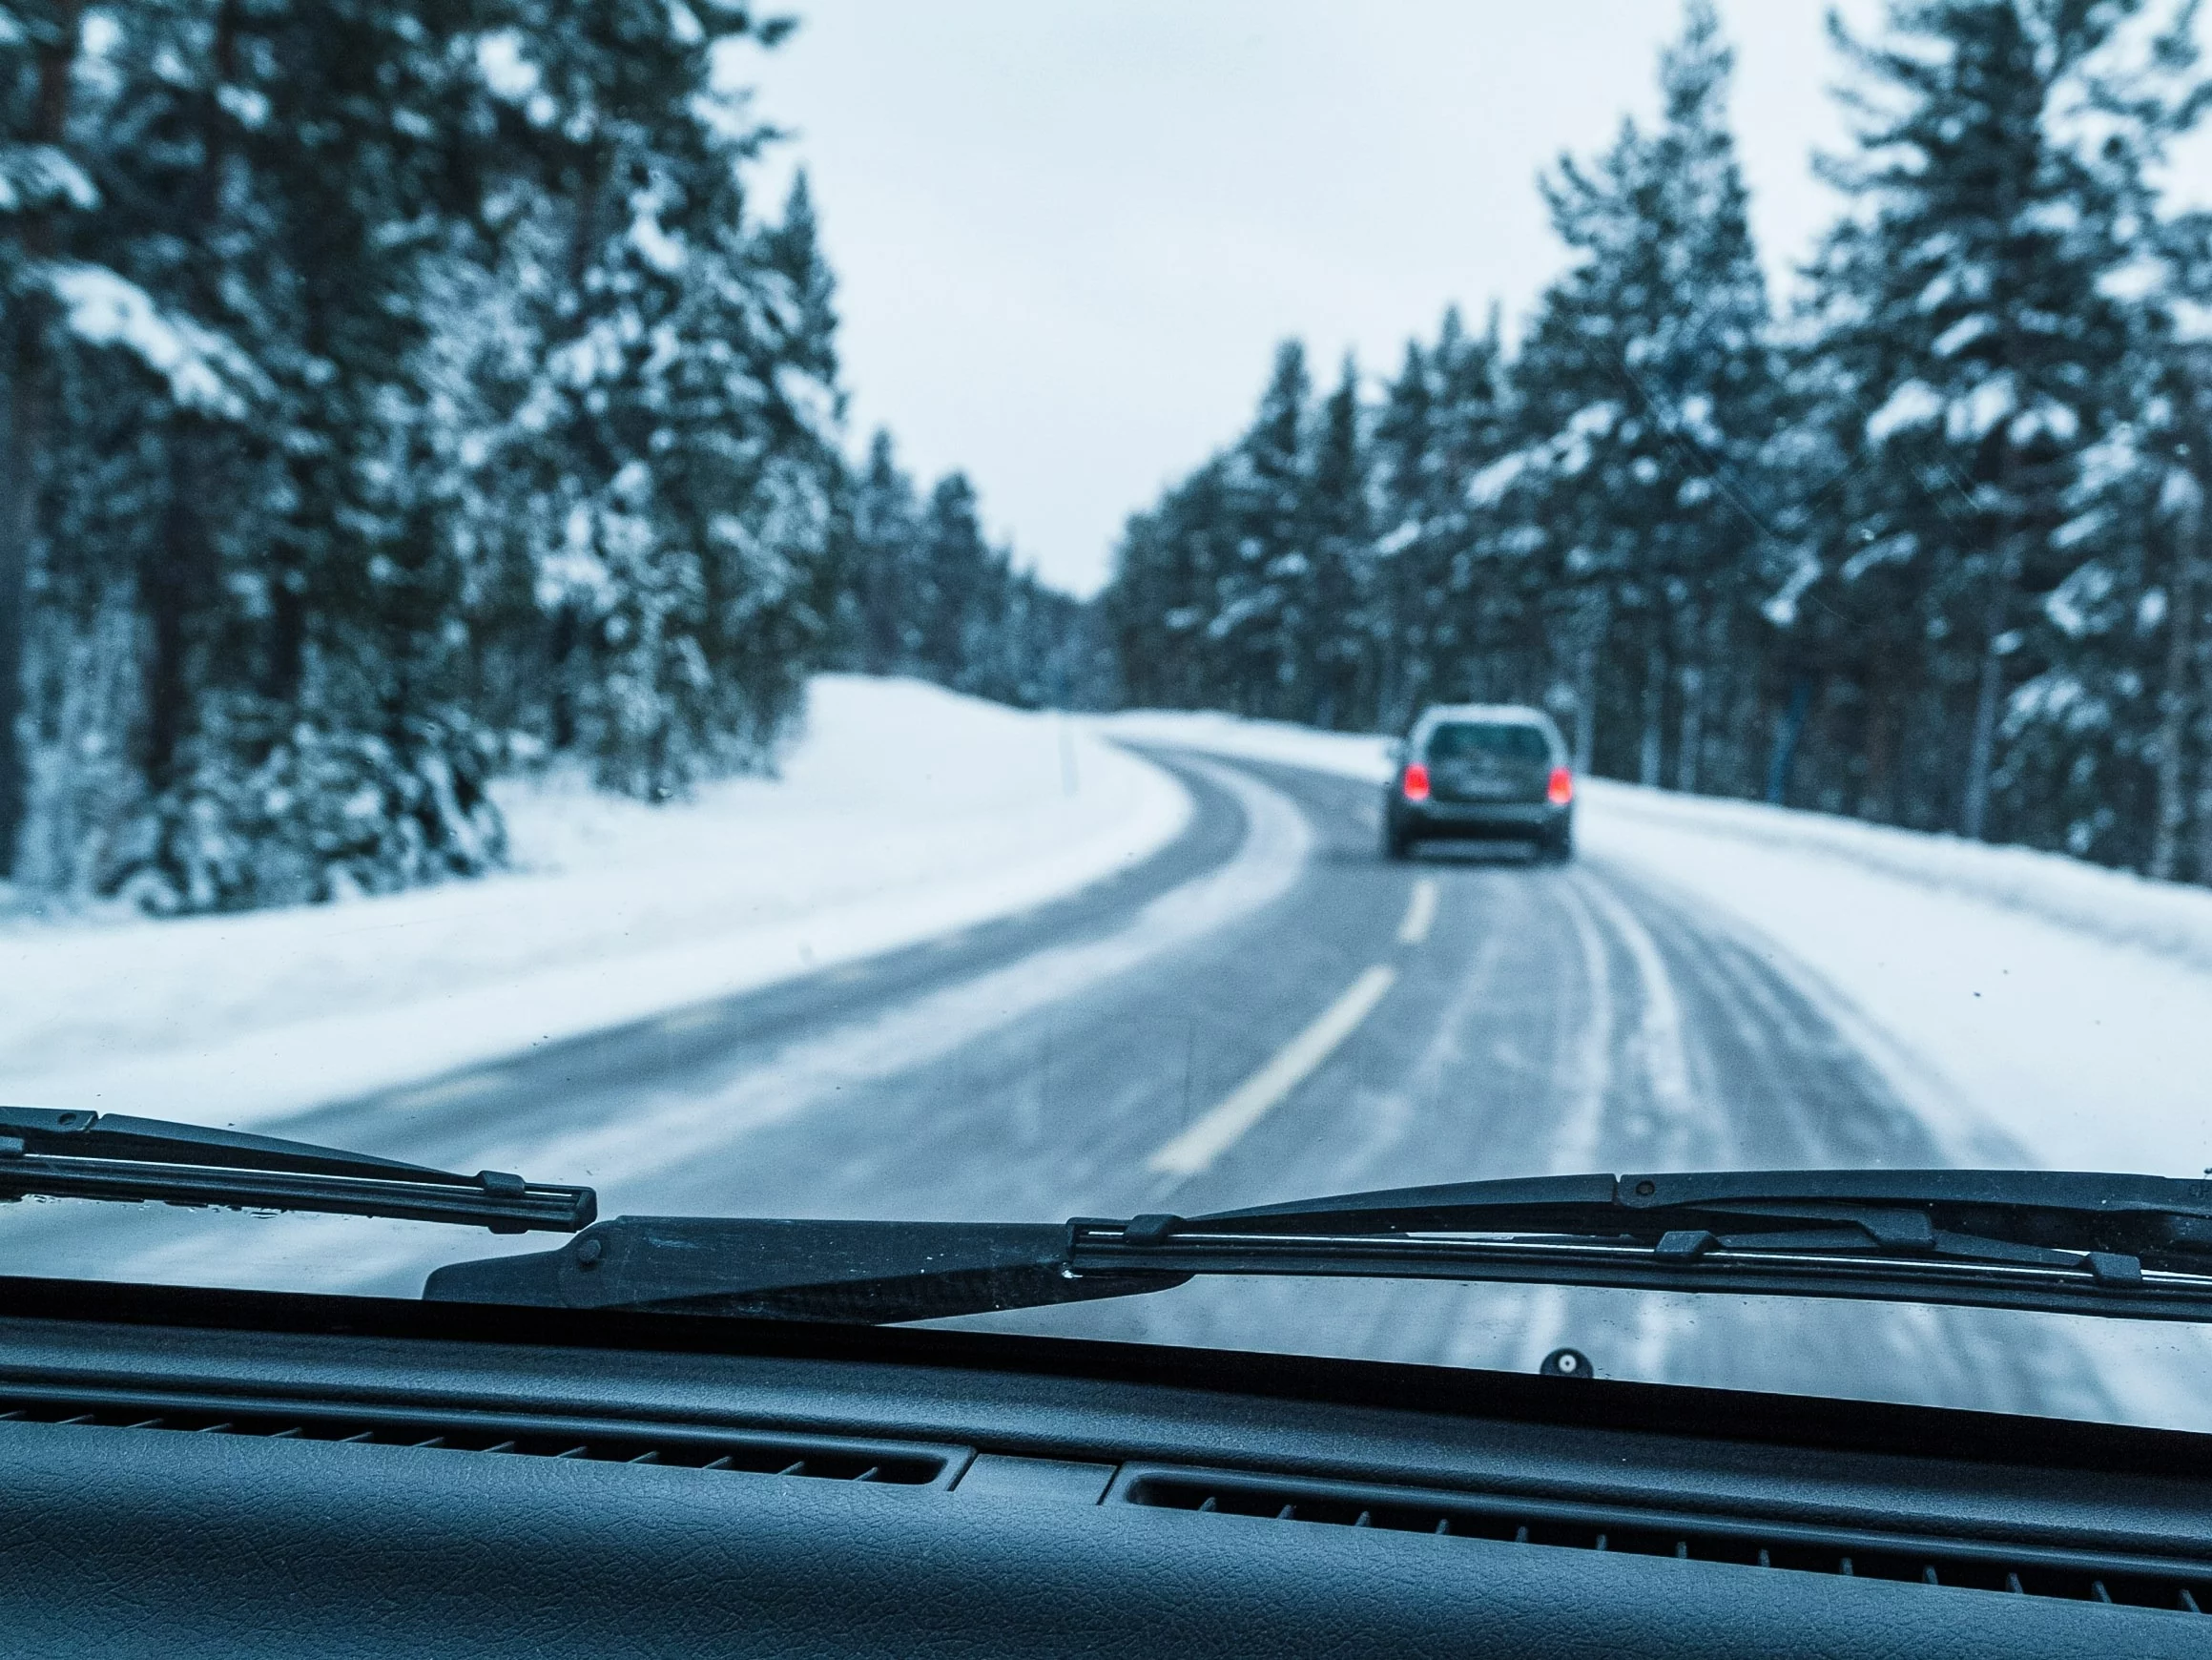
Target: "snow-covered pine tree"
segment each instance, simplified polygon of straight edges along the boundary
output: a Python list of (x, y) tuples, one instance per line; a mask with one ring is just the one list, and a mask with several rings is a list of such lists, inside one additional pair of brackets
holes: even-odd
[(717, 89), (713, 64), (726, 47), (756, 30), (745, 11), (612, 5), (558, 13), (541, 29), (498, 36), (495, 74), (545, 152), (535, 280), (548, 352), (520, 415), (539, 433), (529, 509), (539, 592), (549, 610), (568, 726), (604, 782), (651, 799), (680, 792), (705, 774), (763, 763), (796, 702), (806, 654), (826, 630), (819, 573), (829, 555), (837, 463), (834, 318), (803, 186), (775, 228), (749, 223), (742, 172), (766, 136), (738, 95)]
[[(724, 694), (721, 727), (744, 746), (733, 764), (755, 767), (766, 760), (803, 696), (805, 672), (825, 659), (831, 645), (842, 579), (837, 553), (847, 468), (842, 447), (845, 409), (836, 341), (835, 280), (819, 244), (817, 221), (806, 173), (796, 174), (778, 217), (755, 232), (742, 227), (733, 245), (733, 268), (746, 279), (710, 289), (713, 304), (695, 312), (697, 332), (713, 335), (717, 311), (730, 317), (727, 336), (751, 345), (750, 360), (725, 360), (716, 370), (718, 396), (743, 407), (760, 398), (760, 429), (753, 451), (724, 456), (719, 502), (706, 504), (713, 667)], [(718, 448), (727, 441), (708, 422), (702, 435)], [(757, 316), (756, 326), (740, 333), (737, 321)]]
[(1302, 695), (1293, 711), (1296, 717), (1325, 728), (1367, 729), (1376, 717), (1371, 612), (1374, 587), (1367, 462), (1357, 368), (1348, 354), (1336, 386), (1322, 403), (1315, 426), (1301, 532), (1307, 563), (1296, 610), (1301, 625), (1293, 642)]
[(103, 233), (114, 212), (96, 180), (109, 105), (107, 62), (123, 33), (114, 18), (69, 0), (0, 4), (0, 881), (11, 874), (31, 887), (72, 879), (97, 859), (100, 833), (138, 794), (127, 749), (134, 633), (130, 589), (133, 545), (145, 546), (160, 501), (149, 492), (148, 435), (169, 422), (235, 420), (246, 365), (218, 335), (163, 304), (114, 268)]
[(1131, 516), (1116, 547), (1113, 577), (1099, 602), (1113, 644), (1124, 696), (1137, 707), (1233, 707), (1235, 693), (1211, 629), (1224, 588), (1237, 558), (1237, 532), (1231, 518), (1227, 462), (1218, 456), (1167, 490), (1154, 508)]
[(1542, 643), (1519, 625), (1536, 613), (1523, 589), (1509, 527), (1470, 500), (1470, 487), (1502, 453), (1508, 443), (1502, 353), (1495, 311), (1483, 335), (1469, 336), (1456, 307), (1448, 307), (1433, 347), (1409, 341), (1402, 365), (1374, 419), (1372, 479), (1378, 532), (1370, 550), (1374, 598), (1368, 628), (1377, 680), (1377, 720), (1385, 729), (1401, 730), (1423, 704), (1447, 698), (1536, 695), (1541, 676)]
[(2083, 452), (2067, 506), (2072, 515), (2051, 538), (2064, 572), (2029, 625), (2040, 674), (2013, 695), (2006, 716), (2008, 816), (2073, 851), (2172, 879), (2194, 866), (2200, 879), (2212, 877), (2212, 860), (2194, 857), (2212, 828), (2208, 818), (2192, 838), (2192, 782), (2203, 777), (2207, 760), (2206, 595), (2202, 572), (2205, 491), (2212, 476), (2212, 215), (2164, 205), (2153, 181), (2168, 170), (2173, 143), (2196, 126), (2212, 96), (2195, 37), (2195, 8), (2181, 3), (2135, 9), (2093, 60), (2084, 107), (2069, 112), (2071, 129), (2110, 206), (2112, 254), (2125, 261), (2101, 277), (2100, 291), (2119, 307), (2127, 342), (2101, 401), (2112, 413), (2100, 439)]
[(0, 881), (11, 875), (28, 803), (31, 741), (24, 693), (32, 608), (34, 552), (41, 541), (40, 495), (51, 425), (51, 357), (59, 308), (48, 275), (60, 238), (56, 218), (94, 205), (94, 189), (67, 151), (69, 104), (79, 36), (79, 6), (61, 0), (10, 0), (0, 7)]
[(1311, 388), (1302, 343), (1291, 340), (1280, 344), (1254, 420), (1240, 443), (1226, 456), (1224, 479), (1234, 537), (1232, 559), (1221, 572), (1206, 629), (1222, 685), (1241, 713), (1290, 717), (1301, 713), (1308, 690), (1298, 651), (1306, 625), (1303, 605), (1310, 565), (1307, 538), (1307, 442)]
[[(349, 859), (425, 871), (484, 859), (488, 839), (433, 733), (352, 711), (334, 736), (314, 698), (373, 696), (356, 680), (362, 662), (337, 636), (310, 641), (300, 620), (315, 582), (350, 597), (377, 584), (376, 526), (389, 535), (414, 469), (391, 467), (405, 414), (395, 365), (422, 337), (411, 294), (423, 240), (390, 234), (395, 205), (422, 206), (410, 191), (448, 176), (445, 156), (430, 159), (452, 78), (411, 17), (174, 2), (118, 11), (65, 7), (75, 54), (61, 141), (87, 181), (86, 208), (39, 262), (64, 320), (46, 364), (71, 394), (54, 402), (47, 507), (70, 535), (46, 538), (33, 684), (42, 754), (26, 852), (35, 886), (94, 885), (141, 870), (173, 903), (186, 887), (212, 904), (320, 888), (321, 869)], [(292, 190), (307, 179), (328, 184), (337, 156), (350, 159), (346, 195), (313, 224)], [(308, 771), (336, 818), (317, 817), (296, 788)], [(231, 831), (247, 820), (270, 857), (250, 859)], [(217, 753), (243, 733), (243, 771)], [(220, 676), (228, 706), (216, 720), (209, 678)], [(426, 757), (417, 769), (386, 740)], [(303, 478), (330, 492), (303, 502)], [(218, 596), (230, 626), (209, 625)], [(332, 609), (340, 631), (360, 618)]]
[[(171, 141), (111, 159), (139, 190), (174, 189), (176, 223), (131, 226), (148, 281), (213, 318), (252, 360), (262, 385), (234, 446), (190, 426), (167, 437), (169, 509), (160, 562), (141, 573), (140, 602), (156, 623), (146, 694), (150, 807), (111, 871), (150, 903), (203, 908), (320, 899), (480, 871), (500, 859), (502, 831), (483, 789), (497, 758), (492, 737), (466, 708), (461, 612), (469, 579), (447, 487), (456, 424), (477, 417), (439, 336), (456, 269), (475, 258), (473, 218), (482, 195), (484, 93), (455, 40), (450, 10), (316, 1), (279, 10), (178, 4), (143, 46), (142, 112)], [(164, 101), (162, 65), (182, 58), (197, 73)], [(241, 504), (246, 511), (209, 515), (208, 503)]]
[(1971, 837), (1998, 832), (2039, 839), (2047, 828), (2012, 815), (1995, 825), (1989, 814), (2008, 738), (2061, 712), (2005, 705), (2039, 674), (2028, 627), (2068, 563), (2056, 541), (2082, 456), (2107, 426), (2111, 373), (2125, 345), (2122, 317), (2098, 281), (2118, 261), (2110, 193), (2082, 156), (2053, 132), (2127, 8), (2012, 0), (1893, 0), (1885, 35), (1871, 43), (1833, 31), (1855, 73), (1856, 154), (1827, 168), (1854, 204), (1817, 260), (1821, 355), (1837, 366), (1832, 389), (1855, 401), (1857, 475), (1840, 500), (1860, 547), (1835, 573), (1853, 609), (1893, 638), (1868, 666), (1863, 688), (1864, 803), (1875, 813), (1924, 822), (1940, 795), (1952, 798), (1941, 819)]
[(1402, 731), (1427, 697), (1436, 676), (1437, 608), (1428, 577), (1437, 530), (1439, 440), (1437, 428), (1437, 396), (1428, 358), (1417, 341), (1408, 341), (1398, 374), (1389, 383), (1374, 423), (1371, 462), (1375, 522), (1379, 529), (1370, 550), (1374, 602), (1368, 621), (1369, 646), (1375, 667), (1375, 724), (1380, 731)]
[(1448, 307), (1428, 358), (1435, 387), (1435, 455), (1430, 473), (1429, 534), (1416, 549), (1423, 609), (1431, 622), (1437, 696), (1499, 700), (1535, 700), (1544, 692), (1549, 669), (1543, 631), (1543, 586), (1529, 570), (1527, 528), (1477, 507), (1477, 482), (1508, 452), (1512, 438), (1507, 369), (1496, 306), (1480, 334), (1467, 331), (1457, 307)]
[(976, 491), (964, 473), (955, 472), (940, 480), (928, 494), (920, 528), (919, 564), (927, 583), (918, 619), (917, 668), (930, 678), (965, 690), (971, 651), (979, 645), (997, 598), (993, 553), (982, 531)]
[[(1556, 629), (1568, 635), (1579, 680), (1604, 664), (1586, 695), (1630, 718), (1636, 777), (1695, 788), (1704, 780), (1706, 721), (1747, 625), (1741, 613), (1765, 530), (1746, 482), (1773, 421), (1773, 374), (1766, 296), (1724, 108), (1732, 60), (1709, 4), (1691, 0), (1683, 35), (1663, 56), (1664, 118), (1650, 134), (1627, 121), (1611, 149), (1590, 166), (1564, 157), (1544, 187), (1556, 229), (1576, 261), (1544, 294), (1514, 370), (1519, 451), (1473, 486), (1478, 504), (1519, 517), (1516, 550), (1539, 561)], [(1608, 770), (1628, 758), (1601, 716), (1597, 755)], [(1665, 718), (1671, 706), (1679, 717), (1671, 747)]]
[(2142, 868), (2152, 877), (2212, 883), (2212, 216), (2190, 212), (2160, 225), (2156, 239), (2165, 280), (2142, 296), (2138, 359), (2155, 379), (2153, 396), (2144, 402), (2140, 446), (2157, 493), (2151, 497), (2149, 568), (2134, 618), (2133, 657), (2142, 660), (2156, 718), (2143, 748), (2154, 776), (2151, 832)]
[(845, 655), (850, 664), (865, 673), (884, 674), (907, 673), (919, 663), (918, 621), (923, 603), (925, 574), (920, 568), (920, 508), (912, 478), (898, 465), (892, 434), (880, 428), (873, 435), (865, 461), (852, 484), (848, 544), (843, 555), (852, 612)]

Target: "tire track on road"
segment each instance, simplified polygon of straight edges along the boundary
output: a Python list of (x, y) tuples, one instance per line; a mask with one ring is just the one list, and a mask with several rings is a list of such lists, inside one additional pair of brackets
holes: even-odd
[[(2013, 1410), (2110, 1418), (2119, 1413), (2094, 1362), (2057, 1323), (1995, 1311), (1783, 1299), (1642, 1297), (1623, 1330), (1617, 1297), (1577, 1292), (1569, 1325), (1619, 1331), (1631, 1376), (1811, 1393), (1855, 1392)], [(1926, 1167), (1945, 1163), (1938, 1138), (1776, 964), (1724, 924), (1699, 917), (1608, 864), (1588, 873), (1610, 885), (1621, 909), (1634, 912), (1666, 968), (1691, 1043), (1690, 1067), (1706, 1097), (1699, 1108), (1711, 1144), (1678, 1168)], [(1670, 1168), (1664, 1163), (1614, 1159), (1609, 1169)]]

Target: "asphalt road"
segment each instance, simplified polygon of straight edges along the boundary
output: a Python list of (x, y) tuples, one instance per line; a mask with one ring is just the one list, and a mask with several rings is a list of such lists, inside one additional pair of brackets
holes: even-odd
[[(267, 1130), (462, 1170), (498, 1168), (598, 1185), (604, 1214), (696, 1213), (1031, 1220), (1173, 1209), (1186, 1214), (1337, 1191), (1539, 1172), (1943, 1162), (1936, 1141), (1782, 965), (1623, 869), (1585, 859), (1566, 868), (1533, 865), (1512, 851), (1433, 852), (1403, 865), (1380, 861), (1373, 787), (1284, 768), (1163, 755), (1194, 794), (1188, 831), (1142, 867), (1058, 903), (933, 944), (376, 1098), (334, 1106)], [(1602, 1374), (2098, 1417), (2121, 1415), (2063, 1321), (1965, 1311), (1517, 1288), (1213, 1280), (1168, 1294), (971, 1323), (1530, 1369), (1556, 1343), (1585, 1349)], [(485, 1236), (326, 1218), (251, 1218), (58, 1204), (22, 1208), (2, 1232), (15, 1271), (333, 1286), (412, 1295), (429, 1264), (483, 1251)]]

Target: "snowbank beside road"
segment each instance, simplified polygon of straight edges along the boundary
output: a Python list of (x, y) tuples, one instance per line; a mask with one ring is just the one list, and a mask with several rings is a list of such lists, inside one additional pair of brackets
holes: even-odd
[(1120, 739), (1187, 747), (1215, 754), (1324, 771), (1380, 783), (1391, 775), (1386, 738), (1369, 735), (1324, 732), (1282, 722), (1250, 719), (1209, 712), (1132, 711), (1090, 718), (1096, 729)]
[(2048, 855), (1976, 845), (1747, 804), (1687, 800), (1619, 785), (1590, 789), (1581, 836), (1587, 850), (1637, 867), (1721, 910), (1803, 965), (1904, 1052), (1889, 1061), (1901, 1089), (1940, 1126), (1948, 1121), (1961, 1160), (2197, 1176), (2212, 1160), (2212, 936), (2203, 891), (2150, 882)]
[(1761, 804), (1679, 796), (1599, 781), (1592, 799), (1604, 799), (1615, 812), (1631, 813), (1648, 825), (1819, 856), (1954, 896), (2026, 915), (2113, 944), (2139, 946), (2212, 975), (2212, 889), (2160, 882), (2050, 854), (1871, 824), (1825, 814), (1778, 810)]
[[(1583, 850), (1689, 895), (1703, 910), (1730, 918), (1827, 1001), (1965, 1160), (2195, 1176), (2212, 1162), (2212, 890), (2152, 882), (2056, 856), (1891, 829), (1829, 816), (1587, 780), (1577, 833)], [(1209, 715), (1146, 712), (1105, 718), (1099, 728), (1118, 736), (1314, 768), (1379, 783), (1391, 775), (1383, 739)]]
[(775, 778), (728, 780), (682, 805), (646, 808), (559, 779), (501, 785), (519, 869), (511, 875), (349, 904), (176, 922), (12, 925), (0, 930), (0, 1099), (246, 1124), (428, 1077), (954, 931), (1067, 893), (1148, 856), (1181, 829), (1191, 804), (1171, 777), (1057, 716), (1024, 714), (919, 683), (828, 674), (812, 682), (807, 727)]

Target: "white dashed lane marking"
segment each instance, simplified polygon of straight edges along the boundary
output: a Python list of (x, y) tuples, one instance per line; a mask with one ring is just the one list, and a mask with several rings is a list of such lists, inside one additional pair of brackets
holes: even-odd
[(1411, 892), (1408, 908), (1397, 934), (1397, 943), (1404, 945), (1417, 945), (1425, 940), (1436, 919), (1438, 898), (1437, 882), (1434, 877), (1422, 877), (1416, 882)]
[(1378, 964), (1366, 969), (1336, 1001), (1220, 1103), (1152, 1154), (1147, 1166), (1153, 1172), (1188, 1177), (1203, 1172), (1248, 1132), (1321, 1065), (1355, 1030), (1395, 985), (1395, 969)]

